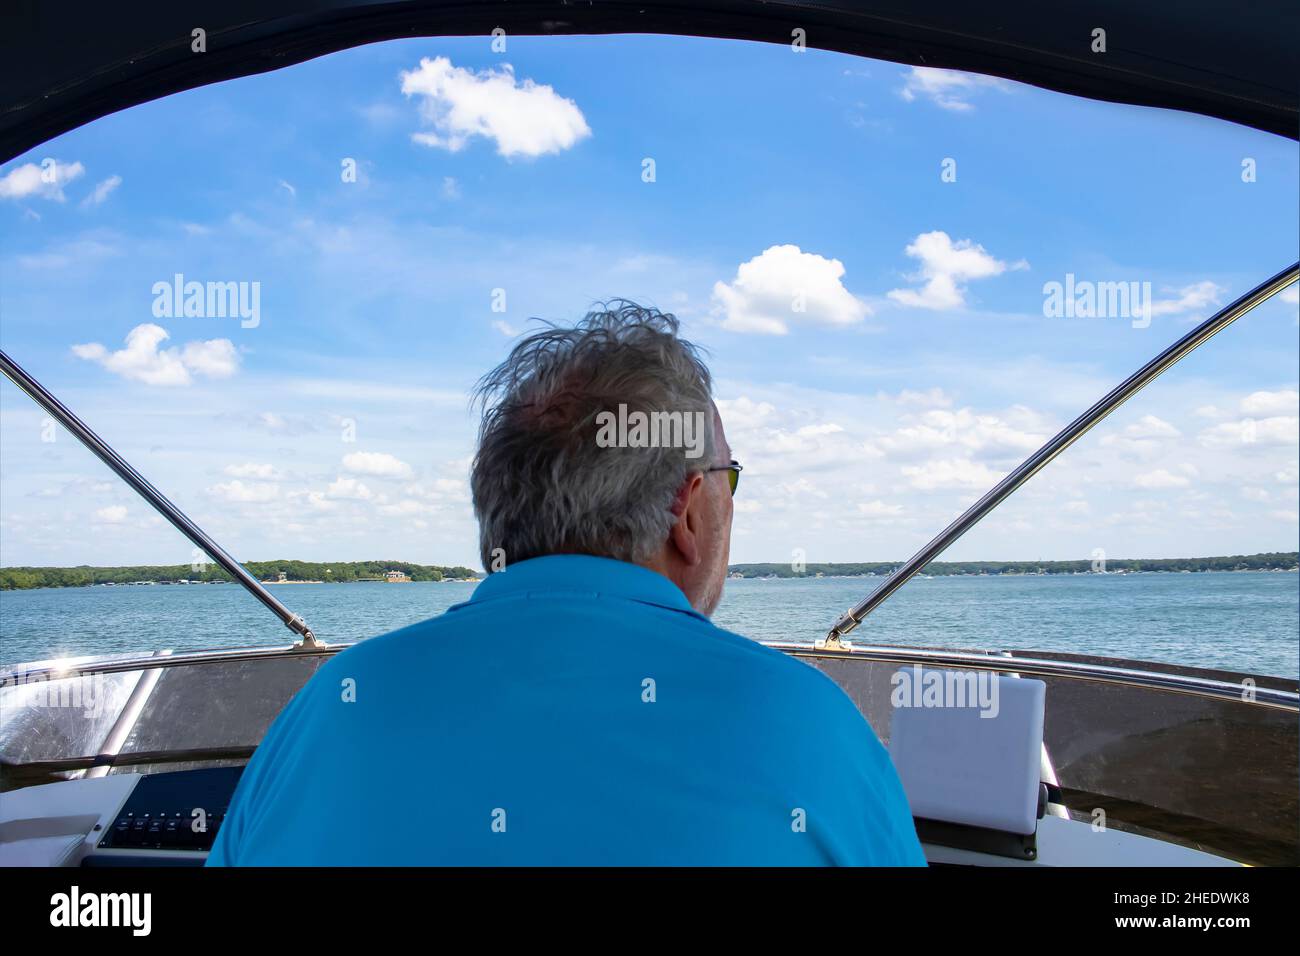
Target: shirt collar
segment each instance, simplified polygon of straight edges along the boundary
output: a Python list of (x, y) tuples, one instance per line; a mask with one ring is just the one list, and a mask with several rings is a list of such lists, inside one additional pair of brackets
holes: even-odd
[(492, 573), (479, 583), (469, 601), (453, 606), (450, 610), (504, 598), (517, 597), (530, 592), (567, 592), (625, 599), (685, 612), (707, 620), (695, 611), (679, 587), (663, 575), (632, 563), (582, 554), (556, 554), (531, 559), (508, 565), (503, 571)]

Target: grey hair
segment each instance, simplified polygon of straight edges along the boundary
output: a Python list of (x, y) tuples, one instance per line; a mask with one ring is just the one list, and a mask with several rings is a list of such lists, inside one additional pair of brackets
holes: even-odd
[[(679, 321), (674, 315), (616, 299), (589, 313), (571, 329), (551, 324), (516, 343), (506, 360), (480, 380), (473, 394), (483, 413), (471, 476), (473, 502), (480, 529), (480, 554), (489, 573), (504, 560), (511, 563), (554, 553), (588, 554), (644, 564), (663, 544), (675, 520), (671, 508), (687, 476), (712, 464), (715, 446), (710, 374), (695, 346), (678, 337)], [(598, 416), (623, 404), (629, 411), (702, 413), (704, 455), (692, 460), (681, 447), (603, 447), (597, 442)]]

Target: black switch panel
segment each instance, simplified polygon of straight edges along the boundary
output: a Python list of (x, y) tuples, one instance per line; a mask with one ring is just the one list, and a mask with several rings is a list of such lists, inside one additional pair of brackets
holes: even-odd
[(99, 848), (204, 851), (210, 850), (244, 767), (222, 767), (143, 775), (118, 816), (98, 843)]

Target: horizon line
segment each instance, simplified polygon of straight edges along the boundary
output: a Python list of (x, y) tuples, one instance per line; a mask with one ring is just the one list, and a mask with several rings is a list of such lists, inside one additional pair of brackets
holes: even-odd
[[(484, 574), (481, 569), (468, 565), (442, 564), (428, 564), (402, 559), (359, 559), (332, 561), (290, 558), (240, 560), (239, 564), (270, 564), (283, 561), (307, 564), (401, 564), (440, 569), (462, 568)], [(1247, 553), (1189, 556), (1132, 558), (1105, 556), (1105, 563), (1143, 561), (1203, 561), (1236, 558), (1256, 558), (1268, 555), (1296, 558), (1300, 562), (1300, 551), (1261, 551)], [(18, 565), (0, 564), (0, 571), (27, 569), (36, 570), (115, 569), (153, 567), (158, 568), (184, 567), (185, 561), (175, 564), (142, 564), (104, 565), (87, 564), (69, 565)], [(965, 559), (933, 560), (925, 566), (948, 564), (997, 564), (1002, 563), (1035, 564), (1090, 563), (1097, 559), (1089, 556), (1080, 558), (1032, 559)], [(864, 559), (833, 561), (802, 561), (804, 567), (844, 564), (903, 564), (907, 559), (896, 560)], [(764, 565), (781, 566), (792, 566), (793, 561), (748, 561), (728, 563), (728, 568)], [(216, 569), (221, 570), (214, 562), (206, 562)]]

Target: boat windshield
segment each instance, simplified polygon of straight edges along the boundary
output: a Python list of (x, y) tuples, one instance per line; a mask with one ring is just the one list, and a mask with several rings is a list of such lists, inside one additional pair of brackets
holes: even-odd
[[(65, 134), (0, 168), (0, 345), (329, 643), (346, 645), (431, 616), (466, 598), (485, 572), (466, 480), (478, 425), (467, 400), (474, 381), (543, 320), (572, 322), (599, 300), (621, 298), (674, 313), (707, 355), (728, 440), (745, 469), (736, 494), (730, 577), (717, 622), (759, 640), (808, 645), (982, 493), (1151, 356), (1290, 261), (1299, 243), (1300, 166), (1294, 141), (1190, 114), (1098, 103), (983, 76), (904, 66), (794, 46), (656, 36), (419, 38), (379, 43), (145, 103)], [(1290, 285), (1119, 409), (925, 570), (853, 635), (865, 643), (1101, 655), (1296, 680), (1300, 629), (1297, 583), (1297, 294)], [(289, 646), (292, 634), (7, 380), (0, 384), (0, 665), (105, 655)]]

